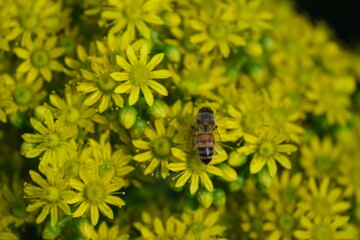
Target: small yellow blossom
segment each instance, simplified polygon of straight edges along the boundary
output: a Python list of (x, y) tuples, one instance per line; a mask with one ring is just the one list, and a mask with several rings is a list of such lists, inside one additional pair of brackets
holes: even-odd
[(84, 80), (78, 81), (77, 91), (87, 94), (84, 103), (86, 105), (97, 105), (97, 110), (101, 113), (113, 105), (113, 101), (117, 107), (123, 107), (124, 103), (123, 98), (118, 94), (114, 92), (114, 91), (118, 85), (116, 81), (112, 78), (111, 73), (117, 69), (116, 67), (112, 65), (107, 57), (103, 57), (99, 58), (91, 58), (91, 67), (93, 72), (84, 69), (80, 69)]
[(185, 185), (189, 180), (190, 184), (190, 193), (193, 194), (197, 192), (199, 185), (199, 181), (209, 191), (213, 192), (213, 184), (208, 174), (214, 174), (212, 175), (222, 176), (223, 174), (222, 170), (219, 168), (212, 165), (220, 163), (227, 159), (227, 155), (225, 151), (223, 151), (219, 154), (215, 154), (211, 162), (206, 165), (202, 163), (196, 151), (192, 151), (192, 152), (188, 154), (177, 148), (172, 148), (171, 150), (173, 155), (182, 161), (169, 164), (169, 169), (175, 172), (182, 172), (176, 176), (178, 178), (176, 182), (175, 187), (180, 187)]
[(124, 33), (128, 39), (128, 42), (130, 42), (135, 38), (136, 34), (135, 29), (139, 31), (144, 38), (150, 38), (151, 32), (146, 23), (158, 25), (163, 24), (163, 20), (157, 15), (159, 8), (160, 2), (157, 0), (128, 0), (124, 1), (120, 0), (109, 0), (109, 8), (102, 12), (102, 18), (111, 22), (112, 27), (110, 28), (110, 32), (115, 33), (121, 32), (125, 29)]
[(27, 74), (27, 81), (31, 82), (41, 75), (46, 81), (52, 81), (52, 71), (62, 71), (64, 66), (56, 59), (65, 53), (63, 48), (56, 47), (57, 41), (57, 37), (51, 37), (46, 40), (42, 38), (36, 38), (34, 42), (30, 39), (24, 43), (26, 48), (15, 48), (14, 51), (17, 56), (25, 61), (17, 68), (17, 71)]
[(34, 134), (26, 133), (22, 135), (23, 138), (26, 142), (36, 144), (33, 148), (28, 149), (25, 153), (25, 157), (29, 158), (33, 158), (37, 157), (42, 154), (40, 166), (51, 165), (56, 168), (60, 168), (63, 164), (66, 157), (68, 153), (76, 153), (76, 146), (73, 140), (77, 135), (77, 130), (76, 126), (67, 126), (64, 121), (60, 120), (55, 121), (51, 113), (46, 111), (45, 116), (44, 124), (35, 118), (30, 119), (31, 124), (38, 133)]
[(110, 204), (120, 207), (124, 206), (125, 202), (120, 198), (113, 195), (122, 187), (121, 183), (119, 184), (112, 183), (113, 173), (109, 171), (105, 172), (105, 174), (101, 177), (98, 169), (90, 169), (93, 171), (88, 171), (83, 168), (79, 172), (80, 180), (76, 178), (71, 178), (69, 183), (72, 188), (76, 190), (72, 197), (67, 200), (67, 203), (72, 204), (77, 204), (79, 205), (72, 215), (75, 218), (80, 217), (87, 213), (90, 209), (90, 215), (92, 224), (96, 225), (99, 219), (99, 210), (107, 217), (111, 219), (115, 218), (112, 209), (107, 205)]
[(169, 173), (169, 162), (174, 162), (178, 161), (170, 149), (175, 146), (173, 139), (176, 133), (175, 123), (171, 122), (166, 124), (164, 120), (160, 119), (156, 119), (154, 124), (155, 128), (148, 126), (145, 130), (144, 134), (150, 141), (138, 140), (133, 140), (133, 145), (137, 148), (146, 151), (137, 154), (133, 156), (133, 160), (140, 162), (150, 162), (145, 170), (145, 175), (149, 174), (155, 171), (156, 168), (160, 167), (161, 177), (165, 179)]
[(50, 168), (46, 167), (42, 170), (46, 178), (46, 180), (38, 173), (34, 171), (30, 171), (30, 175), (33, 181), (40, 186), (35, 186), (31, 184), (26, 183), (24, 189), (27, 198), (31, 199), (31, 202), (27, 208), (27, 211), (32, 212), (41, 209), (41, 212), (37, 218), (35, 223), (39, 224), (44, 221), (46, 217), (50, 214), (51, 220), (51, 226), (55, 226), (58, 220), (59, 210), (68, 215), (71, 215), (71, 211), (69, 205), (64, 201), (71, 196), (71, 192), (68, 188), (68, 179), (63, 175), (61, 171), (56, 171)]
[(139, 56), (136, 55), (132, 47), (129, 45), (126, 51), (126, 54), (130, 64), (122, 57), (118, 55), (116, 58), (117, 63), (125, 72), (113, 72), (111, 75), (116, 81), (125, 82), (116, 87), (115, 92), (118, 93), (131, 93), (128, 100), (130, 106), (135, 104), (138, 100), (140, 91), (140, 88), (145, 98), (146, 102), (149, 106), (153, 105), (154, 98), (152, 92), (150, 88), (164, 96), (168, 96), (168, 91), (164, 86), (157, 82), (152, 79), (160, 79), (167, 78), (171, 76), (170, 72), (167, 70), (153, 70), (162, 60), (165, 54), (161, 53), (154, 55), (149, 62), (147, 62), (148, 56), (148, 48), (145, 43), (140, 50)]
[(291, 169), (291, 163), (289, 159), (283, 153), (290, 153), (296, 151), (297, 149), (294, 145), (288, 144), (281, 144), (284, 140), (281, 136), (277, 135), (272, 132), (265, 132), (258, 137), (247, 134), (244, 136), (246, 143), (245, 145), (237, 150), (241, 153), (250, 154), (254, 154), (250, 164), (250, 173), (254, 174), (259, 172), (266, 164), (272, 177), (276, 175), (277, 169), (276, 161), (280, 163), (284, 168)]

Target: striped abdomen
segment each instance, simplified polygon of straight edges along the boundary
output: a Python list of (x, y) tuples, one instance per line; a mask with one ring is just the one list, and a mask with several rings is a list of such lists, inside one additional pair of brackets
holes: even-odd
[(197, 133), (196, 144), (198, 153), (201, 160), (204, 164), (207, 164), (212, 160), (214, 152), (214, 138), (212, 134), (210, 133), (199, 133), (198, 135)]

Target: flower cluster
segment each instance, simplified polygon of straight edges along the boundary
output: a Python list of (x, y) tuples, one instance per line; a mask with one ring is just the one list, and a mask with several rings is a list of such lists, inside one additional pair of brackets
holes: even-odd
[[(241, 239), (291, 240), (296, 239), (360, 239), (360, 151), (358, 147), (360, 140), (360, 70), (360, 57), (337, 44), (326, 24), (311, 23), (308, 18), (296, 13), (290, 1), (260, 0), (106, 0), (101, 1), (43, 0), (7, 0), (0, 3), (0, 239), (23, 239), (29, 236), (46, 239), (172, 239), (176, 240)], [(199, 109), (211, 109), (213, 113), (199, 115)]]

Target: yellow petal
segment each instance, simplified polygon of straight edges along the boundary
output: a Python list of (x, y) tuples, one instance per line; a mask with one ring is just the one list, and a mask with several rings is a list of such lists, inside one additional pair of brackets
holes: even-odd
[(250, 173), (255, 174), (259, 172), (264, 166), (266, 162), (264, 158), (260, 157), (256, 153), (251, 161), (250, 166)]
[(96, 225), (98, 221), (99, 217), (99, 214), (98, 209), (96, 205), (91, 205), (91, 209), (90, 207), (91, 213), (91, 221), (93, 225)]
[(126, 54), (131, 64), (132, 66), (133, 64), (133, 66), (138, 64), (138, 60), (132, 47), (130, 46), (132, 45), (128, 45), (126, 52)]
[(153, 95), (151, 91), (148, 87), (149, 86), (142, 86), (141, 89), (145, 98), (146, 103), (151, 107), (153, 105), (154, 99)]
[(279, 154), (275, 154), (275, 159), (284, 167), (288, 169), (291, 169), (291, 163), (288, 158), (283, 155), (278, 153)]
[(141, 153), (134, 156), (133, 157), (134, 160), (139, 162), (143, 162), (148, 160), (154, 157), (151, 151), (148, 151)]
[(118, 81), (124, 81), (129, 80), (129, 73), (125, 72), (114, 72), (109, 75), (115, 80)]
[(134, 86), (131, 91), (128, 101), (129, 101), (129, 106), (131, 106), (135, 104), (138, 100), (140, 88), (138, 86)]
[(192, 195), (198, 190), (199, 180), (199, 175), (197, 173), (193, 173), (191, 177), (190, 192)]
[(154, 79), (162, 79), (166, 78), (171, 77), (171, 72), (168, 70), (162, 69), (164, 70), (156, 70), (151, 72), (150, 77)]
[(161, 53), (157, 54), (154, 56), (152, 58), (149, 63), (148, 63), (146, 67), (151, 71), (152, 70), (162, 61), (164, 57), (164, 53)]
[(149, 86), (154, 90), (160, 94), (164, 96), (167, 96), (168, 95), (168, 91), (167, 90), (164, 86), (157, 82), (153, 80), (149, 80), (148, 83)]

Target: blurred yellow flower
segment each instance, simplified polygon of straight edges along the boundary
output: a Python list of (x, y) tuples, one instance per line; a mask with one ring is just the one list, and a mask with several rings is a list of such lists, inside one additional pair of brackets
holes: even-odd
[(111, 25), (110, 32), (113, 33), (123, 32), (129, 40), (127, 41), (130, 42), (135, 38), (136, 34), (135, 29), (139, 31), (142, 36), (148, 39), (150, 38), (151, 32), (147, 24), (152, 24), (159, 25), (163, 24), (163, 20), (158, 16), (158, 14), (160, 3), (158, 0), (128, 0), (124, 1), (120, 0), (109, 0), (109, 7), (104, 10), (101, 15), (104, 20), (109, 20)]

